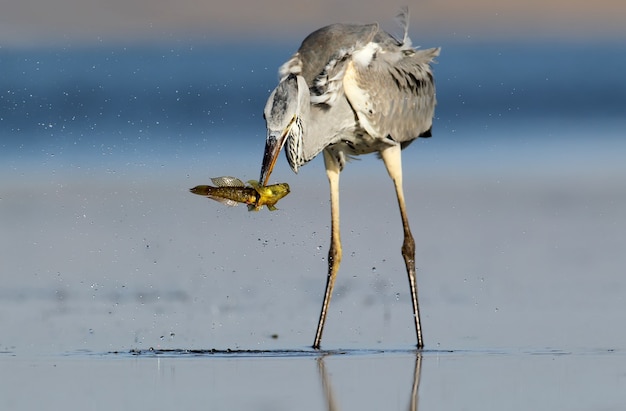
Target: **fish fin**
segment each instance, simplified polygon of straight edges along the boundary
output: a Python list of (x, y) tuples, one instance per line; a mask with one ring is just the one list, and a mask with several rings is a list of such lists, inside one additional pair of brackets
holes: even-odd
[(233, 207), (238, 205), (238, 202), (225, 198), (216, 196), (208, 195), (207, 194), (207, 198), (216, 201), (220, 203), (228, 206)]
[(221, 176), (223, 177), (219, 177), (211, 178), (211, 180), (216, 186), (221, 187), (243, 187), (246, 185), (239, 179), (234, 177), (228, 176)]
[(255, 211), (259, 211), (262, 207), (263, 206), (256, 206), (253, 204), (248, 204), (247, 207), (249, 212)]
[(279, 209), (273, 205), (267, 204), (266, 205), (269, 211), (275, 211)]
[(251, 180), (247, 181), (247, 184), (253, 188), (258, 190), (259, 188), (264, 187), (256, 180)]

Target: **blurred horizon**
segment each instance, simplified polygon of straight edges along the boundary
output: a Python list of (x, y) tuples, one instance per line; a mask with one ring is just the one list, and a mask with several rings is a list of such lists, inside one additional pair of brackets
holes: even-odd
[[(28, 0), (4, 6), (0, 21), (0, 131), (0, 158), (7, 167), (20, 161), (61, 164), (126, 162), (155, 157), (171, 160), (173, 152), (185, 159), (197, 152), (227, 152), (240, 157), (243, 143), (249, 153), (262, 153), (265, 129), (261, 110), (277, 79), (277, 68), (295, 51), (306, 34), (319, 27), (337, 21), (379, 22), (389, 33), (401, 36), (394, 18), (403, 3), (378, 4), (369, 0), (354, 7), (353, 1), (304, 3), (296, 7), (280, 0), (258, 3), (237, 1), (217, 6), (183, 0), (175, 5), (164, 2), (127, 1), (71, 0)], [(615, 22), (623, 17), (626, 5), (612, 0), (594, 4), (558, 1), (499, 4), (490, 0), (480, 0), (469, 5), (451, 0), (440, 3), (430, 2), (410, 3), (410, 34), (416, 47), (444, 47), (435, 67), (438, 105), (434, 122), (435, 137), (428, 143), (449, 157), (450, 150), (480, 147), (480, 153), (490, 155), (493, 145), (517, 147), (532, 142), (572, 141), (572, 137), (613, 140), (624, 128), (623, 104), (626, 86), (622, 80), (626, 64), (625, 28)]]
[[(324, 0), (294, 4), (281, 0), (269, 0), (261, 3), (248, 0), (232, 1), (215, 4), (183, 0), (174, 3), (159, 1), (138, 0), (105, 2), (96, 0), (26, 0), (5, 4), (0, 19), (0, 47), (73, 46), (79, 45), (129, 43), (160, 43), (182, 39), (192, 39), (205, 44), (271, 41), (299, 44), (304, 34), (333, 22), (377, 22), (386, 30), (395, 35), (399, 30), (393, 17), (406, 2), (344, 1), (340, 2)], [(567, 1), (563, 0), (514, 2), (499, 2), (495, 0), (481, 0), (469, 3), (456, 0), (408, 2), (411, 15), (410, 32), (416, 45), (425, 45), (421, 39), (468, 40), (558, 39), (578, 42), (596, 39), (626, 39), (626, 3), (615, 0), (603, 0), (599, 2)]]

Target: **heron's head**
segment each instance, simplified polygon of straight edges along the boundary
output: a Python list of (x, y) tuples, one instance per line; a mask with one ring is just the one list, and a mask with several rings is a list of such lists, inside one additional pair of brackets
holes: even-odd
[(299, 167), (304, 163), (302, 147), (303, 133), (303, 120), (308, 113), (310, 99), (309, 90), (305, 80), (300, 76), (291, 74), (280, 82), (269, 97), (264, 110), (264, 117), (266, 121), (267, 132), (265, 148), (260, 178), (259, 181), (266, 186), (282, 147), (287, 143), (286, 155), (292, 169), (297, 172)]

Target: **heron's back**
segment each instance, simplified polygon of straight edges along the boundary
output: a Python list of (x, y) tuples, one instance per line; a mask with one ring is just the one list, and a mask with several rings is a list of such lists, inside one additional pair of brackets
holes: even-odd
[(372, 36), (378, 29), (378, 25), (374, 23), (365, 25), (347, 24), (334, 24), (318, 29), (305, 38), (297, 52), (302, 63), (302, 70), (301, 74), (305, 79), (309, 85), (312, 85), (315, 78), (322, 72), (329, 61), (343, 50), (347, 50), (360, 43), (363, 45), (372, 38)]

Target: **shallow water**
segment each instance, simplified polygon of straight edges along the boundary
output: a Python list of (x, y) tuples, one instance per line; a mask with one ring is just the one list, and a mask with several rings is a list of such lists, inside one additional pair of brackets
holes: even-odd
[[(480, 51), (491, 61), (473, 60), (458, 49), (454, 55), (469, 71), (454, 71), (458, 65), (439, 63), (441, 94), (435, 137), (415, 143), (404, 152), (405, 188), (412, 228), (417, 243), (418, 279), (427, 350), (417, 354), (406, 277), (400, 253), (401, 230), (394, 193), (381, 162), (371, 155), (348, 165), (341, 179), (343, 260), (320, 353), (310, 349), (323, 292), (329, 231), (327, 185), (320, 158), (311, 162), (296, 177), (281, 158), (272, 178), (289, 183), (293, 192), (278, 204), (279, 211), (248, 213), (244, 207), (229, 208), (188, 193), (188, 188), (219, 175), (256, 178), (262, 157), (263, 131), (258, 116), (267, 89), (275, 80), (273, 72), (254, 84), (252, 99), (236, 81), (194, 90), (204, 80), (197, 54), (79, 53), (18, 56), (4, 75), (16, 92), (3, 94), (0, 214), (2, 256), (0, 298), (0, 404), (4, 410), (63, 409), (79, 404), (84, 409), (138, 408), (285, 409), (423, 409), (623, 409), (626, 404), (626, 333), (624, 329), (626, 216), (624, 116), (616, 114), (620, 89), (612, 67), (602, 79), (607, 83), (589, 100), (565, 89), (570, 79), (584, 74), (589, 67), (571, 65), (576, 48), (561, 50), (561, 61), (540, 48), (547, 63), (543, 71), (523, 56), (500, 58), (510, 47)], [(141, 81), (116, 84), (129, 68), (154, 71)], [(480, 64), (506, 64), (495, 76), (480, 70)], [(533, 80), (548, 74), (550, 88), (535, 87)], [(90, 57), (104, 63), (90, 70)], [(186, 98), (175, 100), (184, 85)], [(211, 115), (201, 104), (211, 102)], [(173, 68), (188, 67), (184, 75)]]
[[(495, 180), (481, 175), (459, 179), (442, 176), (408, 184), (407, 197), (418, 247), (420, 293), (427, 348), (421, 355), (413, 351), (414, 339), (406, 280), (399, 251), (400, 229), (390, 185), (384, 175), (369, 181), (382, 189), (375, 197), (358, 185), (358, 170), (345, 172), (343, 199), (344, 258), (330, 312), (321, 353), (309, 349), (323, 292), (328, 223), (325, 181), (320, 169), (320, 178), (306, 175), (288, 178), (295, 190), (281, 202), (279, 212), (248, 213), (244, 207), (230, 209), (186, 193), (189, 179), (181, 174), (182, 185), (162, 174), (160, 179), (138, 175), (130, 180), (86, 182), (63, 176), (61, 184), (48, 177), (17, 181), (2, 199), (3, 224), (12, 234), (3, 238), (4, 261), (0, 316), (2, 323), (2, 404), (8, 409), (64, 409), (71, 403), (90, 409), (133, 407), (147, 409), (170, 407), (233, 409), (410, 409), (416, 361), (421, 357), (421, 377), (416, 402), (420, 409), (621, 409), (626, 402), (626, 334), (622, 329), (625, 281), (622, 275), (626, 201), (623, 178), (573, 174), (573, 180), (553, 175), (536, 181), (504, 173)], [(386, 208), (390, 210), (375, 222), (369, 217)], [(375, 158), (367, 158), (372, 167), (382, 167)]]
[(44, 403), (47, 409), (65, 409), (78, 406), (82, 409), (169, 409), (292, 409), (317, 410), (384, 409), (422, 410), (441, 409), (508, 409), (517, 410), (590, 409), (621, 410), (626, 400), (625, 356), (623, 352), (586, 352), (572, 353), (552, 352), (434, 352), (414, 353), (406, 351), (365, 353), (356, 350), (325, 355), (292, 357), (223, 355), (108, 355), (35, 358), (3, 358), (2, 404), (5, 409), (38, 409)]

